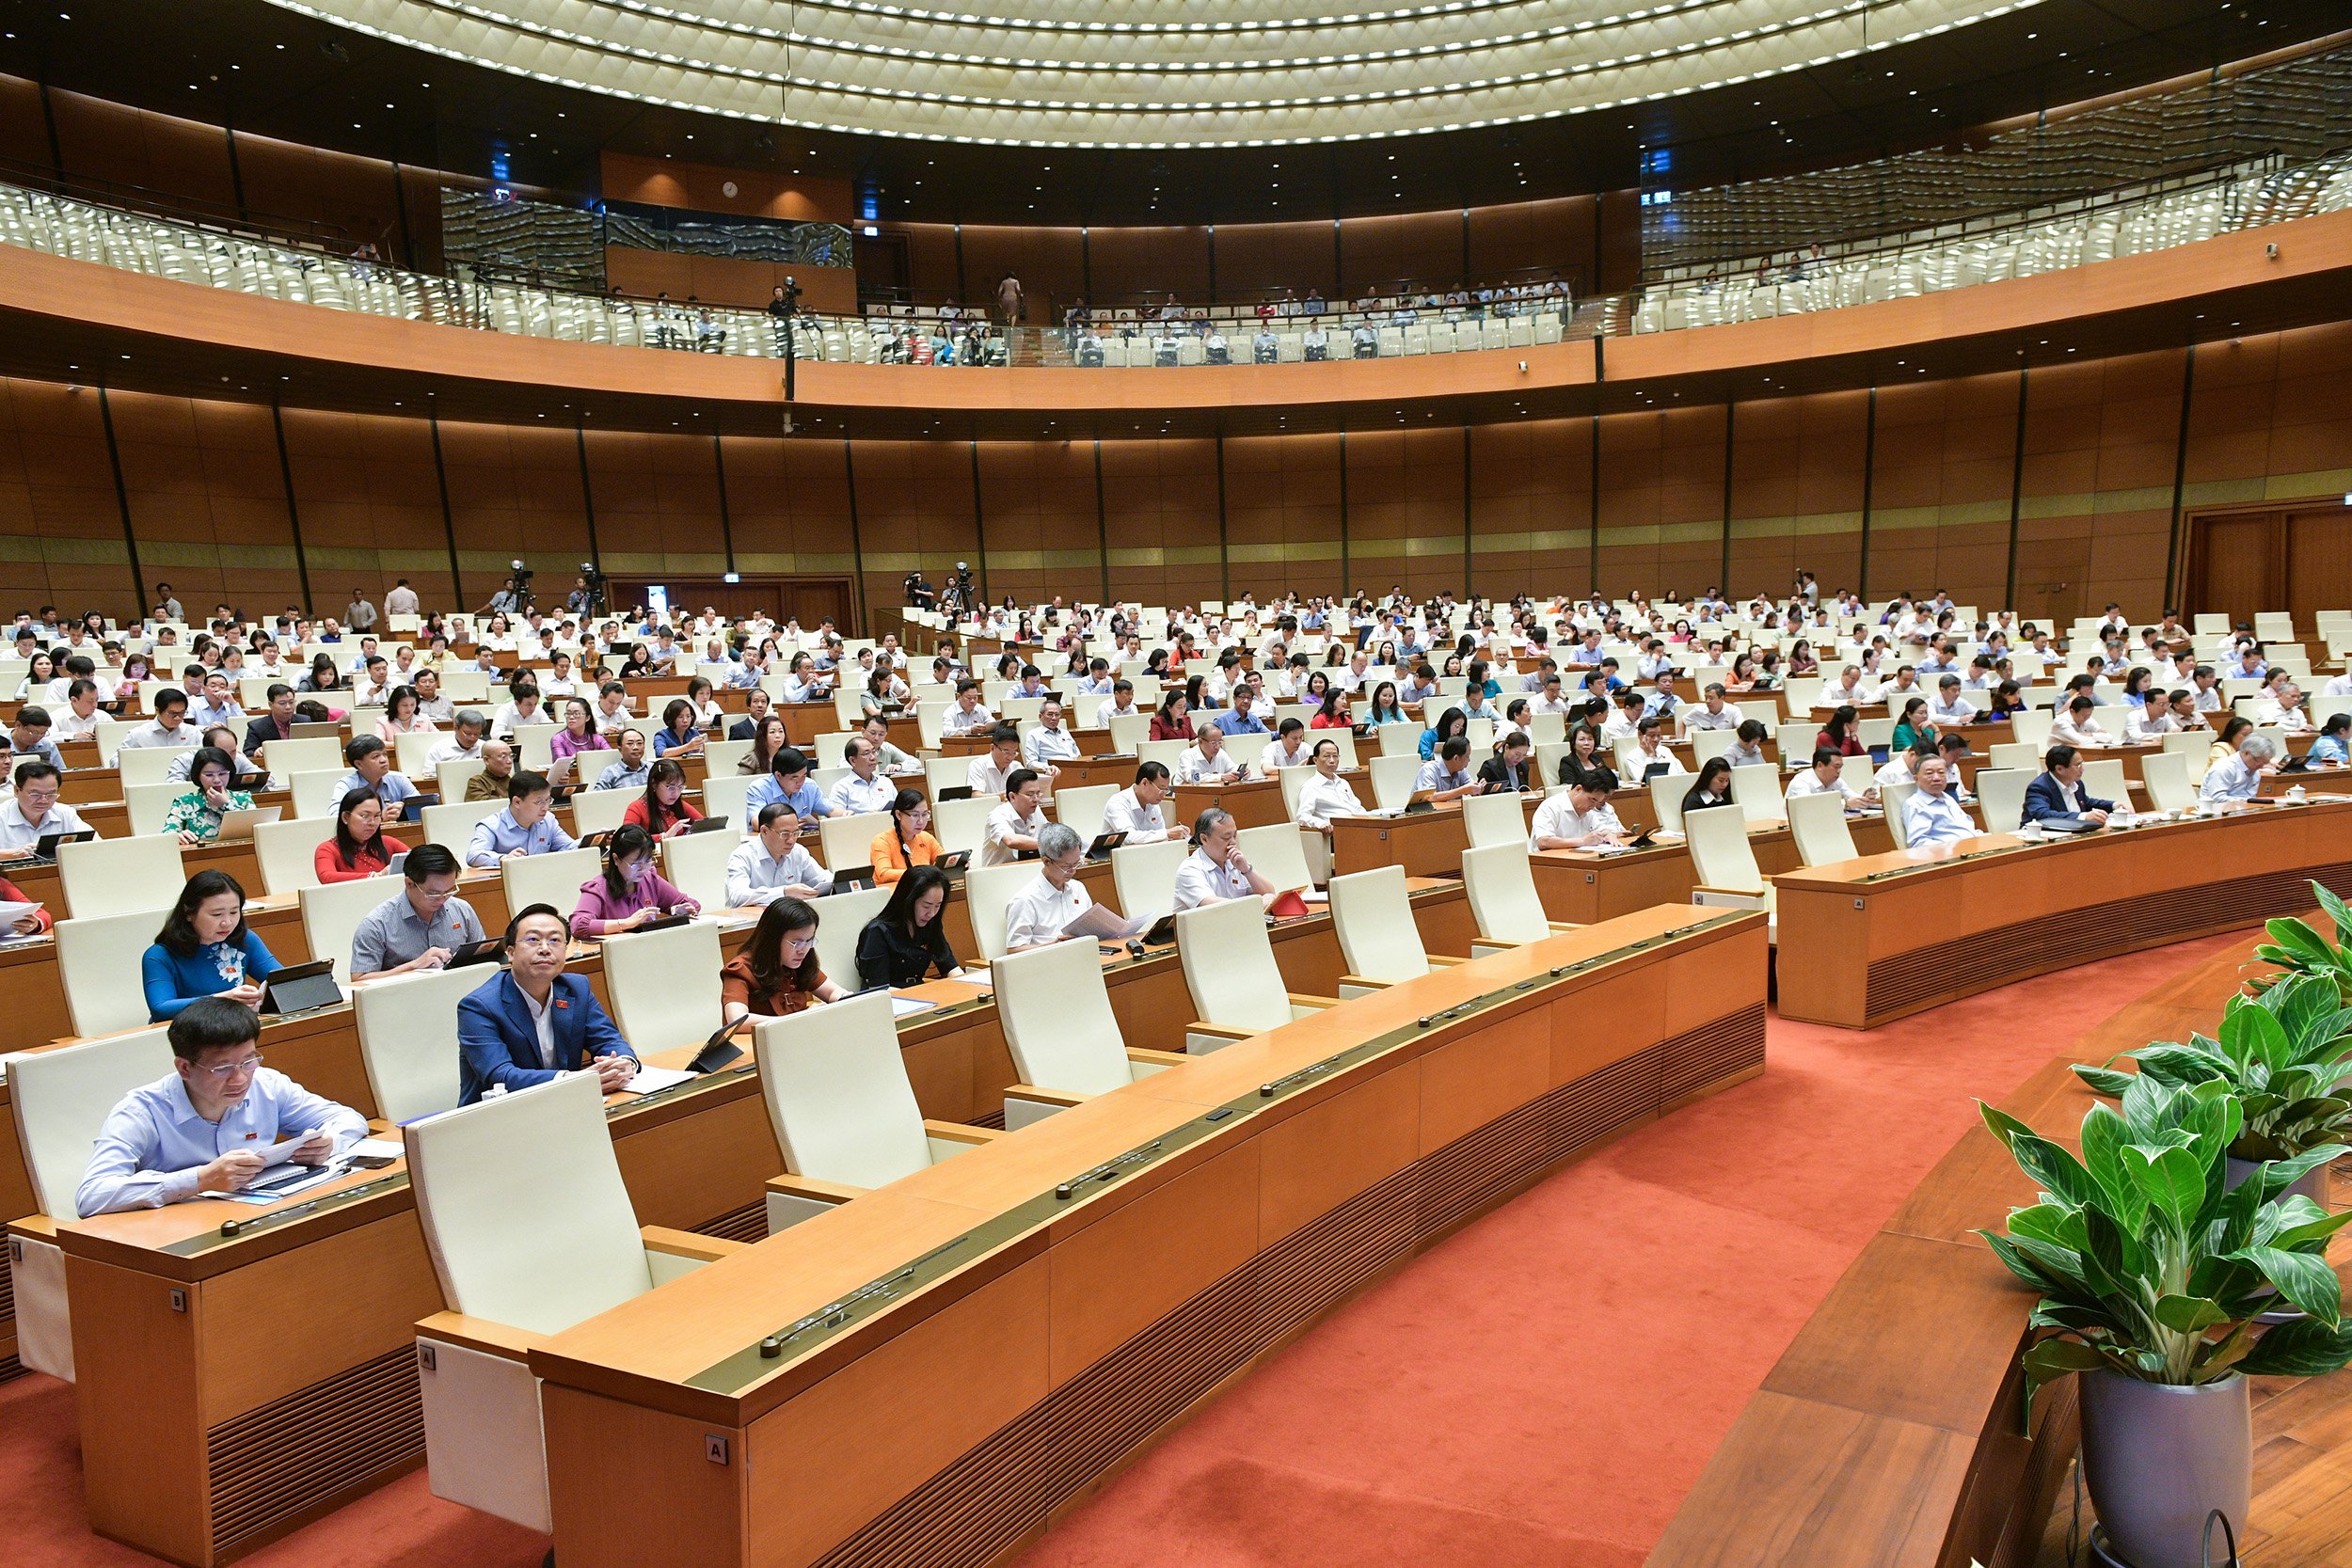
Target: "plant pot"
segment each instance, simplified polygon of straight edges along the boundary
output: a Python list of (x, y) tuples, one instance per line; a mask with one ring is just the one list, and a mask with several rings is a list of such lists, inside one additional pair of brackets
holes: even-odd
[(2251, 1487), (2250, 1383), (2240, 1375), (2201, 1386), (2174, 1386), (2149, 1383), (2100, 1370), (2080, 1374), (2083, 1473), (2100, 1521), (2119, 1554), (2135, 1568), (2202, 1568), (2205, 1519), (2214, 1509), (2221, 1510), (2241, 1540), (2246, 1536)]
[[(2280, 1196), (2299, 1195), (2309, 1197), (2325, 1209), (2327, 1205), (2325, 1196), (2332, 1162), (2313, 1168), (2287, 1187)], [(2251, 1176), (2263, 1162), (2243, 1160), (2225, 1153), (2225, 1190), (2233, 1190)]]

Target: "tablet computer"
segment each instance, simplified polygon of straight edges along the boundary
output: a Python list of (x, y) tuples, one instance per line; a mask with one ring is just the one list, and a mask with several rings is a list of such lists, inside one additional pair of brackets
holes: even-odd
[(272, 973), (262, 983), (262, 992), (257, 1010), (263, 1015), (290, 1014), (338, 1005), (343, 997), (334, 976), (334, 961), (330, 958), (317, 958), (283, 967)]
[(252, 839), (257, 824), (280, 820), (283, 809), (281, 805), (272, 804), (239, 810), (233, 810), (224, 815), (217, 836), (220, 841), (240, 841)]
[(486, 937), (480, 941), (463, 944), (453, 953), (445, 967), (455, 968), (484, 963), (499, 963), (502, 957), (502, 937)]

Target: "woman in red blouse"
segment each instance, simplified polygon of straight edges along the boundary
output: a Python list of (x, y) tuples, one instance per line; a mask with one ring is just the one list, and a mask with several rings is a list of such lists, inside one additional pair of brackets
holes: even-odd
[(388, 872), (391, 855), (404, 847), (382, 835), (383, 806), (378, 797), (370, 789), (357, 788), (348, 792), (339, 804), (334, 833), (320, 844), (314, 854), (314, 869), (321, 884), (362, 879)]
[(652, 763), (644, 794), (625, 811), (623, 824), (642, 827), (657, 839), (677, 836), (705, 816), (703, 810), (684, 797), (687, 780), (683, 766), (666, 756)]
[(1188, 717), (1189, 704), (1184, 691), (1180, 689), (1166, 694), (1151, 724), (1150, 739), (1188, 741), (1193, 738)]

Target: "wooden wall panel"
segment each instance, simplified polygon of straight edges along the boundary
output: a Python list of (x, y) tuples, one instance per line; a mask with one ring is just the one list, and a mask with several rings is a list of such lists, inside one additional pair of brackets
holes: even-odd
[(1310, 289), (1320, 291), (1328, 301), (1339, 288), (1333, 224), (1329, 221), (1219, 225), (1215, 235), (1218, 298), (1243, 301), (1268, 293), (1303, 298)]
[(1342, 437), (1334, 435), (1235, 437), (1225, 443), (1230, 577), (1234, 596), (1249, 592), (1262, 600), (1279, 592), (1337, 594), (1342, 587)]
[(1218, 510), (1217, 443), (1212, 439), (1146, 439), (1102, 442), (1104, 523), (1109, 548), (1111, 592), (1116, 598), (1177, 606), (1224, 597)]
[(604, 568), (614, 573), (648, 572), (719, 573), (727, 568), (715, 451), (708, 433), (681, 431), (664, 434), (591, 431), (586, 436), (590, 495), (596, 512)]
[(1691, 595), (1721, 578), (1724, 409), (1715, 406), (1603, 416), (1601, 429), (1598, 560), (1601, 590), (1615, 595), (1638, 587), (1655, 593), (1670, 587)]
[(1141, 294), (1156, 299), (1171, 292), (1185, 302), (1206, 299), (1209, 286), (1209, 240), (1206, 227), (1091, 229), (1089, 237), (1092, 295), (1098, 302), (1121, 302)]
[(2266, 456), (2265, 472), (2274, 480), (2274, 494), (2352, 494), (2352, 321), (2278, 334), (2277, 389), (2272, 437)]
[(943, 583), (958, 559), (969, 561), (977, 576), (984, 565), (975, 521), (969, 448), (963, 443), (867, 440), (854, 442), (855, 502), (864, 547), (869, 598), (879, 592), (888, 594), (875, 602), (894, 603), (903, 575), (921, 567), (934, 585)]
[[(857, 568), (844, 447), (840, 441), (731, 436), (723, 440), (724, 469), (738, 570), (744, 573), (851, 573)], [(895, 604), (899, 581), (895, 577), (888, 585)]]
[(908, 285), (917, 298), (928, 300), (961, 297), (955, 230), (952, 225), (929, 223), (901, 223), (885, 227), (884, 234), (904, 234), (907, 245)]
[[(578, 436), (573, 430), (443, 421), (440, 432), (450, 500), (469, 601), (485, 604), (507, 578), (513, 559), (521, 558), (538, 574), (533, 582), (543, 608), (559, 604), (590, 551)], [(346, 602), (344, 588), (322, 581), (316, 588), (339, 603)]]
[(124, 485), (147, 580), (169, 580), (191, 613), (225, 601), (252, 615), (271, 612), (302, 599), (272, 420), (267, 407), (116, 391), (109, 396)]
[(342, 593), (357, 582), (369, 588), (376, 601), (397, 578), (406, 576), (426, 605), (447, 608), (452, 593), (449, 544), (434, 462), (432, 428), (423, 420), (287, 408), (283, 415), (290, 467), (315, 591)]
[(355, 244), (371, 243), (389, 260), (400, 257), (402, 233), (398, 193), (392, 166), (386, 162), (243, 133), (237, 138), (238, 169), (246, 206), (256, 213), (320, 221), (341, 227)]
[(1341, 289), (1352, 297), (1405, 280), (1422, 286), (1441, 286), (1462, 275), (1464, 241), (1463, 214), (1457, 210), (1346, 219), (1341, 221)]
[(961, 232), (968, 293), (975, 301), (993, 302), (998, 279), (1010, 272), (1024, 286), (1027, 322), (1045, 325), (1085, 290), (1084, 256), (1080, 230), (1071, 228), (965, 225)]
[(1867, 594), (1882, 599), (1908, 590), (1923, 594), (1944, 588), (1961, 604), (1996, 605), (2005, 594), (2010, 515), (2015, 465), (2018, 376), (1999, 373), (1930, 385), (1887, 387), (1880, 391)]
[(225, 130), (57, 89), (50, 95), (64, 167), (72, 174), (138, 186), (233, 210), (236, 201)]
[(0, 382), (0, 605), (12, 618), (19, 607), (36, 611), (53, 602), (68, 614), (91, 607), (130, 612), (135, 593), (96, 390), (12, 378)]
[(1091, 441), (1041, 441), (1038, 442), (980, 442), (977, 446), (990, 594), (1000, 599), (1009, 593), (1024, 604), (1061, 595), (1068, 601), (1102, 599), (1102, 536)]
[(1869, 400), (1867, 392), (1842, 392), (1741, 403), (1735, 420), (1729, 580), (1724, 590), (1734, 598), (1786, 591), (1799, 569), (1812, 570), (1827, 594), (1857, 583)]
[(1579, 293), (1592, 293), (1595, 247), (1595, 204), (1591, 197), (1575, 197), (1470, 210), (1468, 277), (1473, 280), (1508, 277), (1519, 274), (1565, 273), (1579, 280)]
[(1347, 443), (1349, 571), (1350, 590), (1383, 594), (1398, 585), (1418, 597), (1450, 587), (1459, 593), (1463, 576), (1463, 451), (1460, 427), (1352, 433)]
[(1565, 418), (1472, 428), (1470, 469), (1472, 524), (1472, 585), (1480, 594), (1502, 599), (1519, 594), (1583, 593), (1591, 583), (1591, 420)]
[(2024, 464), (2021, 471), (2016, 598), (2019, 610), (2034, 620), (2067, 622), (2078, 613), (2095, 613), (2111, 599), (2136, 619), (2153, 619), (2162, 612), (2185, 354), (2167, 352), (2035, 370), (2029, 375)]
[(39, 83), (13, 76), (0, 76), (0, 156), (28, 166), (45, 168), (54, 166)]

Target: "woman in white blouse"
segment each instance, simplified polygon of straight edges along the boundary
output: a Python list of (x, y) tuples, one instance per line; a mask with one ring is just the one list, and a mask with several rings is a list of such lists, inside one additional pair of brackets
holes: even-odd
[(1328, 831), (1333, 816), (1363, 815), (1365, 809), (1346, 781), (1340, 776), (1341, 752), (1337, 742), (1327, 737), (1316, 742), (1311, 756), (1315, 775), (1308, 780), (1300, 793), (1295, 819), (1300, 825), (1321, 831)]

